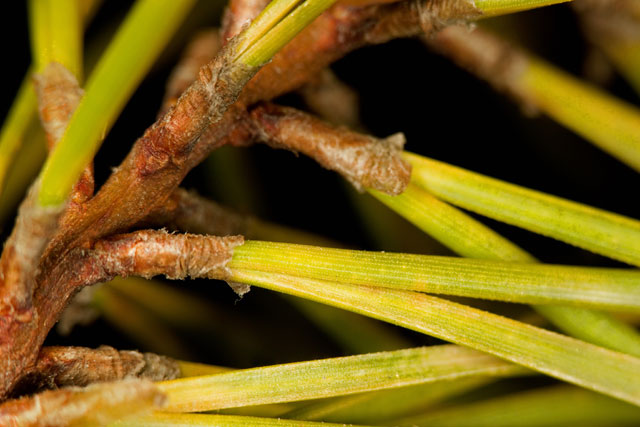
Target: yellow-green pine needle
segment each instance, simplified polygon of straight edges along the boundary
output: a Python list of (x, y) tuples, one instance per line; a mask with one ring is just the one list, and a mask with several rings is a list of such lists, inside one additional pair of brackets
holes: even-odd
[(421, 293), (384, 288), (321, 281), (272, 273), (243, 270), (233, 272), (231, 280), (309, 299), (353, 311), (448, 341), (467, 346), (489, 353), (546, 374), (635, 404), (640, 406), (640, 376), (632, 374), (640, 371), (640, 359), (490, 313)]
[(534, 58), (529, 58), (526, 70), (521, 77), (522, 85), (535, 106), (557, 121), (575, 132), (636, 170), (640, 172), (640, 110), (634, 106), (612, 96), (593, 86), (589, 85), (545, 62)]
[(504, 15), (518, 12), (552, 5), (572, 1), (570, 0), (475, 0), (474, 2), (476, 7), (483, 12), (483, 15), (488, 17), (493, 16)]
[(640, 221), (543, 193), (491, 178), (424, 157), (405, 152), (405, 156), (413, 165), (412, 178), (414, 182), (435, 196), (453, 204), (500, 221), (508, 223), (633, 265), (640, 266)]
[(14, 215), (15, 209), (24, 197), (27, 189), (33, 180), (44, 161), (47, 153), (46, 146), (46, 139), (44, 131), (36, 122), (35, 116), (31, 125), (30, 124), (22, 137), (24, 141), (21, 145), (10, 165), (6, 178), (5, 190), (0, 193), (0, 227), (7, 226), (6, 222)]
[(304, 0), (272, 0), (265, 8), (253, 21), (248, 29), (241, 34), (237, 47), (237, 54), (239, 55), (245, 52), (251, 45), (261, 38), (297, 6)]
[(423, 412), (428, 408), (454, 396), (459, 395), (486, 384), (494, 379), (489, 377), (471, 377), (441, 382), (423, 384), (387, 390), (378, 391), (316, 401), (290, 411), (282, 415), (282, 418), (318, 421), (359, 423), (360, 424), (369, 423), (379, 425), (385, 421)]
[(199, 363), (183, 361), (177, 361), (180, 369), (181, 377), (191, 377), (198, 376), (213, 375), (232, 371), (234, 369), (223, 367)]
[(170, 414), (158, 412), (150, 416), (129, 420), (125, 420), (110, 424), (110, 426), (117, 427), (174, 427), (202, 426), (231, 427), (245, 427), (247, 426), (258, 427), (348, 427), (348, 425), (342, 424), (335, 424), (315, 422), (296, 421), (274, 418), (268, 418), (228, 415), (196, 414)]
[(615, 66), (632, 86), (636, 92), (640, 94), (640, 42), (636, 41), (630, 41), (620, 40), (615, 43), (603, 43), (599, 46), (611, 60)]
[(422, 230), (436, 239), (455, 252), (466, 257), (481, 259), (495, 259), (518, 262), (536, 262), (535, 258), (509, 241), (482, 224), (474, 220), (464, 213), (446, 203), (441, 201), (411, 182), (402, 194), (395, 196), (391, 196), (372, 189), (368, 190), (372, 195)]
[[(238, 62), (251, 66), (261, 66), (273, 57), (273, 55), (283, 47), (318, 16), (333, 4), (337, 0), (306, 0), (285, 17), (270, 30), (244, 50), (238, 58)], [(293, 0), (276, 0), (286, 5)], [(278, 17), (277, 13), (274, 17)]]
[(422, 292), (538, 304), (563, 304), (613, 309), (625, 311), (637, 311), (640, 307), (640, 271), (636, 270), (509, 263), (486, 260), (465, 259), (448, 257), (326, 248), (282, 243), (255, 241), (246, 241), (244, 245), (236, 248), (229, 266), (231, 270), (241, 269), (280, 273), (323, 280), (417, 291)]
[(212, 323), (219, 323), (220, 319), (216, 316), (215, 309), (212, 305), (195, 296), (176, 289), (164, 283), (135, 277), (115, 278), (110, 282), (106, 286), (135, 302), (149, 312), (166, 322), (175, 326), (193, 329), (197, 329)]
[(36, 112), (37, 102), (31, 79), (31, 74), (32, 70), (30, 69), (20, 86), (15, 100), (2, 127), (0, 134), (0, 194), (3, 194), (6, 183), (6, 179), (10, 168), (19, 149), (23, 142), (24, 136), (27, 130), (35, 121), (37, 117)]
[(168, 412), (190, 412), (304, 400), (350, 394), (470, 376), (513, 375), (529, 372), (522, 368), (483, 353), (457, 346), (445, 345), (303, 362), (249, 369), (208, 376), (185, 378), (157, 383), (169, 398)]
[[(396, 214), (383, 206), (370, 194), (362, 194), (356, 191), (351, 184), (344, 182), (343, 188), (347, 189), (352, 208), (356, 211), (363, 227), (367, 232), (367, 236), (376, 249), (391, 251), (424, 254), (446, 254), (450, 252), (441, 243), (436, 241), (433, 237), (423, 233), (416, 233), (415, 227), (406, 219)], [(272, 239), (259, 239), (263, 241)]]
[[(31, 76), (35, 70), (33, 65), (27, 72), (0, 133), (0, 196), (4, 197), (4, 191), (9, 167), (23, 142), (27, 129), (36, 123), (37, 117), (37, 102)], [(43, 11), (38, 12), (38, 18), (34, 17), (35, 8), (44, 9), (45, 1), (33, 1), (29, 6), (32, 49), (34, 59), (39, 65), (44, 61), (49, 62), (50, 54), (50, 46), (47, 39), (51, 37), (49, 33), (49, 20), (42, 15)], [(100, 1), (85, 0), (79, 2), (80, 12), (86, 22), (94, 13)], [(63, 43), (68, 46), (77, 60), (81, 59), (81, 52), (82, 34), (72, 36), (70, 41)], [(68, 67), (78, 78), (82, 79), (82, 68), (79, 63)], [(36, 167), (30, 167), (24, 170), (21, 165), (20, 176), (30, 176), (35, 175)], [(40, 154), (44, 150), (34, 147), (33, 151), (35, 160), (43, 158)], [(9, 209), (4, 200), (0, 200), (0, 210)], [(14, 193), (22, 191), (23, 186), (19, 184), (17, 189), (12, 188), (8, 190)], [(74, 33), (75, 29), (68, 29), (67, 34)], [(40, 165), (41, 161), (33, 161), (33, 165)], [(39, 22), (42, 27), (36, 33)], [(0, 218), (5, 218), (4, 214), (0, 212)], [(9, 203), (11, 207), (16, 203)]]
[(635, 426), (640, 424), (640, 408), (586, 390), (564, 385), (528, 391), (469, 404), (456, 406), (434, 412), (425, 416), (421, 416), (395, 421), (393, 425), (437, 427), (543, 427), (598, 425), (605, 426)]
[(261, 200), (253, 184), (253, 174), (254, 166), (249, 157), (247, 151), (227, 145), (214, 150), (205, 161), (202, 166), (206, 181), (205, 180), (206, 189), (214, 195), (215, 200), (240, 212), (250, 212), (259, 213)]
[(51, 3), (47, 0), (30, 0), (28, 4), (30, 37), (31, 49), (34, 65), (34, 72), (41, 72), (48, 63), (51, 62), (51, 25), (49, 9)]
[[(454, 207), (435, 198), (412, 182), (403, 194), (393, 197), (370, 189), (370, 192), (388, 206), (460, 255), (473, 258), (500, 260), (518, 262), (538, 262), (535, 258), (481, 223)], [(606, 313), (576, 307), (537, 305), (535, 309), (563, 331), (574, 337), (608, 348), (640, 357), (640, 334), (632, 327)]]
[(58, 205), (64, 201), (87, 164), (91, 161), (103, 139), (134, 90), (173, 35), (196, 0), (173, 1), (169, 0), (138, 0), (87, 81), (86, 93), (72, 117), (65, 133), (46, 162), (43, 171), (39, 202), (43, 205)]
[(635, 328), (605, 312), (565, 306), (536, 305), (534, 308), (547, 319), (571, 336), (608, 348), (640, 357), (640, 335)]
[(43, 3), (48, 3), (50, 40), (51, 48), (51, 60), (59, 63), (66, 67), (80, 82), (82, 79), (82, 50), (83, 40), (82, 21), (79, 0), (43, 0)]

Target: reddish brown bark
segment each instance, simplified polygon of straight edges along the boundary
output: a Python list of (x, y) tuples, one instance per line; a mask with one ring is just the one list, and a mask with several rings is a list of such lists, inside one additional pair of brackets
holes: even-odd
[(229, 55), (233, 52), (233, 47), (229, 47), (214, 60), (201, 69), (198, 78), (181, 97), (178, 102), (139, 139), (123, 163), (114, 172), (94, 198), (85, 203), (83, 212), (70, 211), (62, 219), (59, 233), (55, 237), (44, 255), (43, 264), (46, 270), (68, 251), (103, 236), (128, 228), (146, 216), (157, 206), (162, 204), (173, 191), (191, 168), (196, 164), (193, 159), (200, 136), (209, 124), (219, 122), (224, 112), (236, 99), (244, 83), (256, 70), (230, 63)]
[(226, 265), (231, 260), (234, 247), (243, 244), (244, 240), (243, 236), (228, 236), (224, 237), (187, 234), (170, 234), (165, 231), (153, 231), (143, 230), (98, 241), (92, 249), (84, 254), (86, 262), (100, 267), (100, 273), (107, 277), (134, 275), (149, 278), (161, 274), (170, 279), (200, 278), (225, 279), (231, 274)]
[(185, 90), (197, 79), (199, 69), (215, 58), (221, 47), (221, 42), (218, 29), (212, 28), (198, 33), (188, 45), (182, 57), (172, 72), (168, 80), (161, 110), (161, 115), (165, 114), (178, 100)]

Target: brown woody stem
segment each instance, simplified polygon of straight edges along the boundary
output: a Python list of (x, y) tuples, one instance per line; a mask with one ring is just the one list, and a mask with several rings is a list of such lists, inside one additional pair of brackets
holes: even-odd
[(170, 75), (166, 88), (164, 99), (162, 105), (161, 114), (165, 114), (177, 102), (179, 98), (190, 85), (196, 80), (200, 68), (204, 66), (215, 58), (221, 47), (221, 42), (218, 28), (210, 28), (200, 32), (194, 37), (186, 48), (182, 57)]
[(334, 73), (328, 68), (321, 70), (317, 76), (299, 90), (299, 92), (309, 109), (325, 120), (335, 125), (345, 126), (353, 130), (358, 130), (362, 129), (362, 125), (360, 121), (359, 100), (358, 93), (338, 79)]
[(385, 139), (378, 139), (341, 128), (334, 127), (300, 111), (271, 104), (263, 104), (252, 110), (250, 114), (254, 124), (258, 130), (258, 137), (271, 146), (277, 148), (284, 148), (310, 156), (327, 169), (337, 171), (359, 189), (374, 188), (392, 195), (400, 194), (410, 182), (411, 166), (401, 158), (401, 154), (405, 139), (400, 133)]
[[(232, 259), (233, 248), (244, 243), (243, 236), (231, 236), (223, 237), (188, 234), (170, 234), (165, 231), (155, 231), (143, 230), (98, 241), (87, 255), (87, 259), (93, 266), (100, 266), (100, 272), (106, 277), (137, 275), (148, 278), (162, 274), (171, 279), (199, 278), (226, 279), (231, 274), (226, 265)], [(93, 283), (97, 276), (89, 278)]]

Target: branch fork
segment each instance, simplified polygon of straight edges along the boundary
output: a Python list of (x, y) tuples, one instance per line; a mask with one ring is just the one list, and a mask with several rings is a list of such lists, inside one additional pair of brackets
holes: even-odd
[[(126, 158), (97, 193), (93, 195), (93, 172), (90, 164), (76, 185), (66, 206), (44, 210), (37, 205), (38, 183), (34, 185), (22, 206), (12, 235), (7, 242), (0, 262), (0, 399), (5, 398), (14, 390), (22, 375), (35, 369), (41, 344), (72, 296), (81, 288), (116, 276), (139, 275), (145, 277), (163, 274), (170, 278), (202, 277), (228, 279), (226, 263), (231, 259), (233, 248), (244, 243), (242, 236), (217, 237), (149, 230), (130, 232), (146, 222), (163, 227), (162, 218), (172, 219), (172, 212), (184, 211), (178, 186), (187, 173), (216, 148), (226, 144), (243, 145), (259, 142), (304, 153), (313, 157), (325, 167), (339, 172), (358, 187), (373, 187), (392, 194), (401, 193), (409, 181), (410, 167), (399, 155), (405, 139), (400, 135), (379, 139), (330, 126), (304, 113), (270, 104), (257, 104), (301, 87), (318, 76), (333, 61), (364, 45), (384, 42), (392, 38), (419, 35), (425, 30), (434, 31), (442, 24), (477, 17), (472, 1), (413, 1), (357, 7), (337, 4), (318, 18), (260, 70), (235, 61), (235, 38), (227, 42), (215, 58), (207, 58), (201, 47), (187, 56), (190, 62), (180, 69), (168, 94), (163, 115), (137, 141)], [(74, 77), (59, 64), (52, 64), (36, 79), (42, 120), (51, 147), (59, 139), (83, 93)], [(233, 35), (265, 5), (263, 0), (233, 0), (222, 30), (223, 40)], [(210, 35), (205, 48), (217, 49), (221, 41)], [(318, 136), (314, 139), (307, 138), (312, 132)]]

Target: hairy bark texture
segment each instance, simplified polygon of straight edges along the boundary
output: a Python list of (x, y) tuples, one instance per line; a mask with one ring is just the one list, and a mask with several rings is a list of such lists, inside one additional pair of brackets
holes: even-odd
[(174, 379), (180, 376), (180, 370), (177, 362), (167, 357), (149, 353), (142, 353), (135, 351), (120, 351), (108, 346), (102, 346), (96, 349), (92, 349), (81, 347), (65, 347), (55, 346), (42, 348), (35, 364), (27, 370), (14, 390), (15, 395), (37, 392), (41, 390), (72, 386), (84, 387), (92, 383), (114, 381), (129, 378), (138, 378), (156, 381)]
[(53, 427), (71, 425), (104, 425), (124, 417), (141, 415), (154, 409), (159, 409), (166, 406), (167, 401), (166, 396), (149, 380), (129, 379), (115, 382), (95, 384), (84, 388), (73, 387), (50, 391), (46, 391), (36, 395), (6, 402), (0, 406), (0, 425), (6, 426), (35, 427)]
[(284, 148), (305, 154), (313, 158), (324, 167), (338, 172), (359, 189), (374, 188), (392, 195), (400, 194), (410, 182), (411, 166), (401, 158), (401, 154), (404, 143), (403, 135), (397, 134), (385, 139), (378, 139), (350, 131), (344, 128), (333, 127), (305, 113), (289, 108), (267, 104), (259, 106), (251, 111), (253, 122), (258, 129), (258, 135), (263, 141), (276, 148)]

